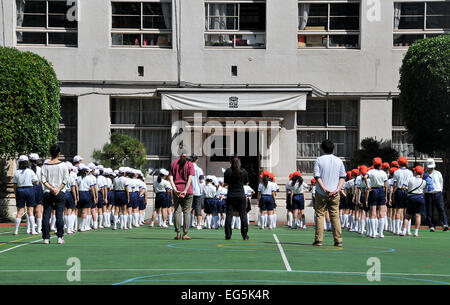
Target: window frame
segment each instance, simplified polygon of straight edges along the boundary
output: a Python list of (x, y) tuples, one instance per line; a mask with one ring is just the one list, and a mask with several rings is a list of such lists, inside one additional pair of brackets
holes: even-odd
[[(59, 128), (58, 133), (57, 144), (61, 147), (64, 145), (65, 141), (61, 141), (63, 140), (59, 137), (61, 129), (62, 130), (75, 130), (76, 132), (76, 137), (74, 142), (76, 147), (75, 156), (77, 154), (78, 146), (78, 111), (73, 114), (76, 115), (76, 119), (74, 123), (72, 124), (66, 124), (62, 122), (59, 123)], [(60, 99), (67, 98), (73, 98), (75, 99), (74, 103), (75, 101), (76, 108), (78, 108), (78, 96), (70, 95), (61, 95)], [(68, 154), (62, 154), (62, 157), (72, 157), (75, 155)], [(63, 149), (61, 153), (64, 153)]]
[[(150, 97), (140, 97), (126, 96), (128, 97), (120, 96), (110, 96), (110, 122), (111, 120), (110, 129), (111, 133), (114, 131), (126, 130), (130, 130), (137, 131), (139, 135), (139, 139), (142, 143), (143, 135), (143, 131), (154, 130), (165, 130), (171, 133), (172, 125), (172, 117), (170, 117), (170, 123), (166, 125), (144, 125), (141, 123), (143, 120), (144, 107), (143, 106), (143, 100), (151, 100), (155, 102), (160, 102), (160, 98)], [(140, 101), (139, 106), (139, 124), (112, 124), (112, 109), (111, 105), (115, 99), (126, 100), (136, 100), (136, 99)], [(147, 153), (146, 160), (149, 161), (166, 161), (171, 160), (171, 153), (168, 155), (152, 155)]]
[[(110, 0), (110, 12), (111, 20), (110, 35), (110, 47), (116, 49), (114, 48), (122, 49), (120, 48), (133, 49), (173, 49), (174, 40), (173, 31), (174, 27), (173, 2), (172, 0), (148, 0), (144, 1), (142, 0), (132, 1), (114, 0)], [(172, 23), (170, 29), (158, 29), (144, 28), (144, 17), (153, 16), (160, 16), (158, 15), (144, 15), (144, 3), (163, 3), (171, 5), (171, 19)], [(130, 16), (125, 14), (113, 14), (112, 12), (113, 2), (120, 3), (140, 3), (140, 28), (113, 28), (113, 17), (126, 16)], [(113, 34), (120, 34), (124, 35), (133, 34), (140, 36), (140, 45), (113, 45)], [(152, 45), (144, 45), (144, 35), (167, 35), (171, 38), (170, 40), (170, 44), (166, 46)]]
[[(65, 2), (61, 0), (25, 0), (32, 2), (45, 2), (45, 13), (26, 13), (26, 15), (31, 15), (40, 16), (45, 15), (46, 24), (45, 27), (25, 27), (17, 25), (17, 8), (16, 1), (13, 1), (13, 6), (15, 19), (14, 22), (15, 32), (14, 39), (16, 47), (49, 47), (78, 48), (78, 21), (76, 21), (77, 27), (72, 28), (58, 27), (49, 27), (49, 16), (53, 16), (64, 15), (61, 13), (49, 13), (49, 2)], [(49, 44), (49, 33), (75, 33), (76, 34), (77, 44)], [(41, 44), (21, 43), (17, 40), (17, 33), (45, 33), (46, 39), (45, 44)]]
[[(204, 25), (204, 32), (203, 37), (204, 41), (203, 45), (205, 49), (219, 49), (224, 50), (247, 49), (266, 49), (267, 43), (267, 0), (227, 0), (223, 1), (219, 0), (206, 0), (204, 3), (205, 14)], [(245, 30), (241, 31), (239, 27), (240, 25), (240, 5), (244, 3), (246, 4), (251, 3), (257, 3), (266, 5), (265, 16), (265, 30), (261, 31), (251, 30), (253, 31)], [(209, 20), (216, 17), (210, 17), (209, 12), (210, 12), (209, 5), (212, 4), (230, 4), (237, 5), (237, 16), (221, 16), (227, 18), (237, 18), (237, 30), (232, 30), (224, 29), (226, 30), (216, 29), (209, 29)], [(264, 45), (260, 46), (236, 46), (236, 36), (242, 36), (245, 35), (264, 35)], [(233, 35), (232, 46), (214, 46), (206, 45), (208, 35)]]
[[(302, 17), (298, 13), (297, 40), (297, 50), (318, 50), (316, 49), (323, 50), (335, 49), (343, 50), (341, 49), (350, 50), (361, 50), (361, 14), (362, 6), (360, 0), (319, 1), (307, 0), (298, 0), (298, 10), (301, 4), (327, 4), (327, 25), (326, 30), (300, 30), (299, 27), (300, 21)], [(331, 16), (331, 4), (347, 4), (350, 3), (355, 3), (359, 4), (359, 30), (330, 30), (330, 19), (333, 17), (355, 17), (353, 16)], [(342, 47), (330, 46), (330, 36), (358, 36), (358, 43), (356, 47)], [(300, 47), (298, 41), (300, 35), (305, 36), (325, 36), (326, 42), (326, 46), (321, 47), (317, 46), (307, 47), (308, 46)], [(324, 18), (322, 16), (317, 16)]]
[[(399, 15), (402, 17), (415, 17), (420, 16), (424, 18), (423, 24), (423, 28), (419, 29), (395, 29), (395, 20), (393, 20), (393, 34), (392, 45), (393, 49), (405, 49), (409, 48), (410, 44), (406, 45), (395, 45), (395, 36), (402, 35), (412, 35), (423, 36), (419, 40), (437, 35), (448, 34), (450, 33), (450, 28), (435, 28), (427, 29), (427, 7), (429, 3), (448, 3), (448, 1), (441, 0), (425, 1), (403, 0), (395, 0), (393, 3), (393, 11), (395, 12), (395, 5), (398, 3), (400, 4), (405, 3), (419, 3), (423, 4), (424, 8), (423, 15)], [(429, 16), (448, 16), (450, 19), (450, 15), (434, 15)], [(393, 18), (395, 18), (395, 13), (394, 14)]]

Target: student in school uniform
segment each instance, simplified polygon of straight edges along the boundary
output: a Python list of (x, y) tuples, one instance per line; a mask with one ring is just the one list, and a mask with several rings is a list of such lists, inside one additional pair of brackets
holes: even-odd
[(368, 170), (367, 166), (363, 165), (358, 167), (359, 169), (359, 175), (356, 177), (355, 182), (356, 195), (355, 197), (356, 207), (358, 212), (357, 216), (358, 226), (358, 232), (361, 236), (364, 232), (366, 227), (366, 219), (368, 211), (368, 205), (367, 201), (368, 195), (368, 187), (365, 182), (367, 178), (367, 182), (370, 183), (370, 178), (367, 177)]
[[(35, 218), (37, 226), (37, 233), (40, 234), (42, 233), (42, 224), (43, 202), (43, 187), (40, 182), (41, 172), (41, 168), (38, 164), (39, 159), (39, 155), (35, 153), (31, 153), (29, 157), (30, 168), (33, 170), (36, 175), (38, 180), (33, 186), (35, 197), (36, 207), (34, 208), (35, 214)], [(28, 214), (27, 217), (28, 219)]]
[(23, 214), (24, 214), (25, 204), (27, 207), (27, 233), (34, 235), (38, 234), (35, 230), (35, 218), (33, 212), (36, 205), (34, 187), (35, 183), (38, 182), (38, 178), (33, 170), (29, 169), (29, 160), (27, 156), (21, 155), (19, 158), (18, 170), (16, 170), (13, 180), (15, 197), (16, 197), (16, 202), (17, 212), (15, 220), (15, 229), (13, 235), (18, 235), (19, 228)]
[(428, 183), (423, 179), (424, 169), (420, 166), (416, 166), (414, 169), (414, 176), (409, 178), (407, 185), (403, 185), (407, 192), (406, 216), (403, 225), (403, 230), (400, 236), (405, 236), (408, 225), (413, 215), (415, 218), (415, 226), (414, 237), (418, 237), (421, 220), (421, 215), (425, 215), (425, 205), (424, 190)]
[[(401, 228), (403, 223), (404, 215), (404, 209), (406, 208), (407, 194), (406, 190), (402, 188), (403, 185), (407, 185), (408, 180), (414, 175), (411, 170), (407, 169), (408, 162), (406, 157), (400, 157), (398, 160), (400, 167), (394, 174), (393, 177), (394, 188), (393, 189), (393, 195), (394, 221), (393, 234), (398, 235), (400, 234), (402, 230)], [(392, 200), (392, 193), (391, 198)]]
[(258, 187), (258, 194), (257, 196), (261, 213), (261, 229), (263, 229), (267, 226), (270, 230), (274, 228), (274, 219), (273, 212), (275, 208), (276, 192), (276, 187), (273, 182), (270, 181), (270, 176), (266, 174), (267, 175), (263, 175), (262, 180)]
[(144, 225), (145, 217), (145, 212), (147, 205), (148, 196), (147, 191), (147, 185), (146, 185), (144, 176), (141, 170), (138, 170), (138, 178), (140, 186), (139, 187), (139, 221), (139, 225)]
[(107, 185), (106, 180), (103, 175), (103, 172), (104, 168), (102, 165), (98, 165), (96, 169), (94, 171), (94, 175), (96, 178), (97, 185), (98, 191), (98, 197), (97, 195), (98, 201), (96, 207), (97, 220), (94, 223), (94, 229), (100, 228), (100, 229), (104, 228), (103, 223), (103, 211), (107, 204)]
[(134, 217), (133, 217), (136, 212), (138, 205), (139, 190), (138, 181), (136, 177), (135, 170), (131, 168), (128, 168), (127, 175), (127, 176), (129, 180), (129, 185), (128, 185), (130, 197), (130, 201), (127, 207), (127, 217), (128, 229), (132, 229), (133, 225), (135, 225), (134, 222)]
[(292, 179), (290, 183), (290, 186), (292, 190), (291, 195), (291, 203), (293, 211), (294, 211), (293, 216), (294, 220), (292, 225), (292, 229), (303, 229), (303, 217), (305, 201), (305, 193), (308, 186), (304, 181), (299, 171), (295, 171)]
[(247, 221), (249, 225), (250, 223), (250, 221), (249, 214), (251, 210), (251, 200), (255, 192), (251, 187), (249, 184), (250, 183), (248, 180), (247, 182), (244, 186), (244, 192), (246, 197), (247, 209), (246, 207), (247, 215)]
[(73, 225), (75, 216), (73, 213), (76, 203), (77, 199), (76, 186), (76, 180), (72, 174), (73, 170), (73, 165), (69, 162), (65, 162), (68, 169), (69, 173), (68, 181), (64, 188), (65, 196), (65, 212), (64, 221), (67, 230), (67, 234), (72, 234), (74, 233), (73, 229)]
[(393, 162), (392, 160), (390, 167), (393, 168), (399, 169), (400, 167), (399, 163), (397, 162), (399, 161), (394, 160)]
[(95, 185), (89, 175), (90, 168), (83, 164), (78, 165), (79, 172), (77, 173), (79, 174), (77, 182), (78, 186), (79, 199), (77, 203), (78, 217), (78, 224), (80, 232), (86, 232), (89, 226), (88, 219), (88, 214), (90, 210), (92, 203), (93, 193), (96, 192)]
[(379, 235), (380, 238), (385, 238), (383, 233), (386, 214), (386, 206), (388, 187), (387, 183), (388, 177), (385, 171), (381, 170), (382, 162), (381, 158), (377, 157), (373, 159), (373, 163), (374, 169), (370, 170), (367, 175), (370, 179), (370, 184), (366, 177), (364, 178), (369, 190), (369, 196), (368, 200), (369, 206), (369, 224), (372, 230), (371, 238), (374, 238)]
[(59, 159), (61, 151), (59, 145), (53, 144), (50, 149), (51, 160), (43, 165), (41, 175), (41, 181), (45, 187), (44, 192), (44, 201), (43, 224), (42, 228), (44, 244), (50, 244), (50, 225), (49, 221), (53, 208), (56, 212), (56, 224), (58, 240), (57, 243), (61, 244), (65, 242), (63, 238), (64, 234), (64, 221), (63, 217), (65, 196), (64, 189), (68, 182), (69, 173), (66, 164), (60, 161)]
[(285, 187), (286, 191), (286, 210), (287, 214), (286, 217), (287, 221), (287, 225), (290, 229), (292, 227), (293, 221), (293, 213), (291, 199), (291, 194), (292, 190), (291, 186), (291, 182), (293, 178), (294, 173), (291, 173), (289, 176), (289, 180)]
[(217, 199), (216, 201), (217, 190), (215, 186), (213, 184), (214, 177), (210, 175), (209, 175), (207, 176), (206, 177), (206, 184), (203, 190), (203, 193), (205, 197), (205, 202), (206, 224), (206, 229), (210, 229), (216, 225), (212, 223), (213, 219), (213, 215), (217, 214)]
[(354, 193), (355, 179), (359, 172), (357, 169), (352, 169), (351, 172), (351, 177), (349, 181), (347, 183), (345, 188), (347, 204), (348, 214), (348, 223), (347, 227), (350, 232), (354, 232), (356, 230), (355, 227), (357, 225), (355, 211), (355, 197)]
[(220, 220), (219, 226), (223, 228), (225, 224), (226, 212), (226, 200), (228, 192), (227, 188), (224, 183), (224, 179), (225, 178), (222, 177), (218, 178), (218, 180), (219, 186), (217, 191), (218, 195), (218, 212)]
[(103, 174), (104, 174), (105, 182), (105, 189), (107, 201), (105, 203), (103, 209), (103, 227), (107, 228), (111, 227), (111, 208), (113, 204), (113, 187), (112, 183), (113, 175), (113, 170), (110, 168), (105, 168)]
[(388, 188), (388, 192), (387, 213), (387, 220), (388, 224), (387, 231), (392, 233), (393, 231), (393, 221), (394, 211), (392, 202), (391, 198), (392, 198), (394, 184), (393, 175), (398, 169), (397, 167), (391, 167), (389, 171)]
[(346, 228), (348, 227), (349, 217), (348, 207), (347, 206), (348, 202), (346, 198), (347, 194), (346, 190), (347, 188), (348, 181), (350, 180), (352, 176), (351, 171), (347, 171), (346, 174), (346, 179), (342, 188), (340, 191), (340, 196), (339, 209), (341, 224), (341, 228)]
[(113, 230), (117, 230), (117, 225), (119, 221), (119, 212), (120, 214), (120, 229), (128, 230), (127, 226), (128, 212), (127, 208), (130, 200), (129, 185), (130, 182), (126, 175), (127, 171), (127, 167), (120, 167), (118, 176), (113, 180), (114, 196), (115, 209), (114, 214), (114, 223)]
[[(155, 193), (155, 204), (154, 211), (155, 211), (153, 215), (157, 214), (158, 219), (158, 223), (160, 227), (166, 228), (168, 227), (166, 223), (167, 217), (167, 210), (173, 197), (169, 196), (173, 189), (168, 179), (169, 173), (166, 169), (159, 169), (159, 175), (154, 179), (153, 186), (153, 190)], [(154, 226), (154, 215), (151, 222), (150, 227)]]
[(88, 222), (87, 231), (91, 230), (91, 228), (96, 229), (95, 224), (97, 220), (97, 214), (98, 192), (98, 188), (96, 176), (94, 175), (97, 168), (95, 164), (93, 163), (89, 163), (88, 166), (90, 171), (87, 175), (88, 177), (91, 181), (90, 183), (94, 185), (95, 191), (96, 192), (91, 193), (92, 198), (91, 203), (91, 205), (88, 210), (88, 217), (87, 215)]

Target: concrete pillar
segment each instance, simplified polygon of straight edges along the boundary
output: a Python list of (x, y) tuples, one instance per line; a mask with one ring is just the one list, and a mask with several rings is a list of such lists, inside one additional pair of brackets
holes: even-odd
[(102, 149), (105, 143), (109, 142), (111, 125), (110, 112), (110, 97), (107, 95), (87, 95), (78, 97), (78, 154), (84, 158), (84, 163), (93, 162), (92, 154), (95, 149), (100, 150)]
[(391, 144), (392, 138), (392, 98), (384, 97), (385, 98), (362, 97), (360, 101), (360, 126), (359, 141), (369, 137), (373, 138), (387, 146)]

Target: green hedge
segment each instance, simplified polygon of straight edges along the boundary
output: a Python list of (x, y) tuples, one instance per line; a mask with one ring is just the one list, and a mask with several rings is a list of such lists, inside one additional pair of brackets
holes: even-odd
[(52, 65), (45, 59), (31, 52), (22, 52), (13, 48), (0, 48), (0, 157), (14, 157), (21, 154), (35, 152), (43, 156), (47, 155), (49, 146), (57, 141), (60, 117), (60, 85)]

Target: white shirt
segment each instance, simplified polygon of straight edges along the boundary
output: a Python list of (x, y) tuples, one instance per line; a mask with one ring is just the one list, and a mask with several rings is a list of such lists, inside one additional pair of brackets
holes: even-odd
[(279, 188), (278, 184), (277, 184), (274, 182), (273, 182), (275, 190), (277, 191), (275, 192), (278, 192), (280, 188)]
[[(345, 168), (342, 160), (335, 156), (331, 154), (326, 154), (316, 159), (314, 165), (314, 176), (316, 179), (321, 178), (324, 185), (328, 190), (332, 191), (336, 190), (339, 184), (340, 177), (341, 178), (345, 179), (346, 175)], [(316, 192), (322, 195), (326, 195), (325, 191), (317, 184)]]
[(292, 181), (290, 184), (291, 188), (292, 186), (292, 191), (294, 195), (300, 194), (304, 194), (302, 193), (307, 190), (308, 186), (304, 181), (301, 185), (298, 181), (293, 186), (291, 185)]
[(388, 179), (386, 172), (380, 169), (371, 169), (373, 170), (369, 170), (367, 174), (370, 179), (370, 184), (369, 182), (370, 187), (376, 188), (380, 187), (384, 187), (384, 181), (385, 183)]
[(412, 177), (408, 180), (407, 184), (408, 196), (414, 195), (423, 194), (424, 190), (426, 186), (426, 181), (419, 177)]
[(196, 196), (201, 196), (202, 192), (201, 186), (200, 185), (200, 181), (199, 179), (201, 175), (205, 175), (203, 173), (203, 171), (198, 165), (194, 163), (194, 167), (195, 175), (192, 180), (193, 191), (193, 195)]
[(217, 191), (215, 187), (210, 183), (205, 185), (203, 192), (205, 196), (205, 198), (212, 198), (216, 197)]
[(355, 180), (353, 177), (351, 180), (347, 181), (347, 183), (345, 185), (345, 189), (349, 189), (352, 193), (353, 191), (353, 189), (355, 184)]
[[(356, 178), (356, 184), (358, 189), (366, 189), (368, 187), (365, 182), (362, 176), (363, 175), (361, 175)], [(370, 183), (370, 177), (367, 178), (369, 185)]]
[(105, 176), (99, 175), (96, 179), (96, 180), (98, 187), (99, 190), (107, 186), (107, 182), (105, 178), (103, 177)]
[(227, 192), (228, 192), (227, 188), (220, 186), (219, 187), (217, 191), (218, 195), (220, 196), (224, 195), (222, 196), (227, 196)]
[(65, 184), (64, 192), (70, 192), (72, 191), (72, 187), (75, 187), (76, 180), (73, 175), (69, 175), (68, 181), (66, 185)]
[(292, 181), (291, 181), (287, 183), (285, 187), (286, 191), (288, 194), (291, 193), (292, 189), (291, 185)]
[(136, 178), (132, 178), (130, 179), (129, 180), (129, 184), (128, 188), (129, 192), (138, 192), (139, 190), (139, 180)]
[(251, 197), (254, 192), (254, 190), (248, 185), (244, 185), (244, 192), (246, 197), (250, 197), (251, 199)]
[[(42, 170), (42, 175), (41, 173), (42, 180), (41, 180), (43, 184), (47, 183), (51, 185), (52, 187), (57, 188), (63, 184), (65, 185), (67, 184), (67, 180), (69, 176), (69, 172), (67, 166), (64, 162), (62, 162), (55, 164), (49, 164), (47, 163), (43, 165)], [(50, 192), (49, 188), (45, 187), (44, 192)]]
[(311, 187), (311, 191), (312, 195), (315, 195), (316, 191), (316, 185), (314, 185)]
[(153, 188), (156, 194), (157, 193), (166, 192), (167, 190), (171, 190), (173, 189), (169, 181), (161, 178), (161, 182), (158, 183), (158, 177), (155, 177), (153, 184)]
[(263, 183), (260, 183), (258, 187), (258, 192), (262, 193), (260, 194), (263, 195), (272, 195), (272, 192), (277, 192), (277, 191), (276, 187), (274, 183), (270, 181), (269, 180), (266, 188)]
[(121, 176), (114, 179), (113, 186), (115, 191), (125, 191), (129, 184), (128, 178), (125, 177), (125, 176)]
[(107, 183), (107, 187), (111, 190), (113, 190), (113, 184), (112, 179), (108, 177), (109, 178), (106, 178)]
[(412, 171), (406, 168), (401, 168), (397, 170), (394, 172), (393, 179), (395, 184), (395, 182), (397, 183), (397, 187), (400, 188), (403, 186), (407, 186), (408, 181), (413, 175)]
[(28, 168), (27, 168), (23, 170), (16, 170), (15, 175), (14, 173), (13, 183), (18, 187), (32, 187), (35, 182), (39, 181), (37, 176), (34, 172), (34, 171)]
[(79, 191), (90, 191), (91, 186), (95, 186), (91, 177), (90, 179), (90, 176), (86, 176), (82, 178), (81, 175), (78, 180), (78, 185)]
[(434, 189), (431, 193), (435, 193), (442, 192), (443, 190), (443, 178), (441, 173), (435, 169), (434, 169), (432, 173), (430, 174), (428, 173), (429, 176), (433, 179), (433, 183)]

